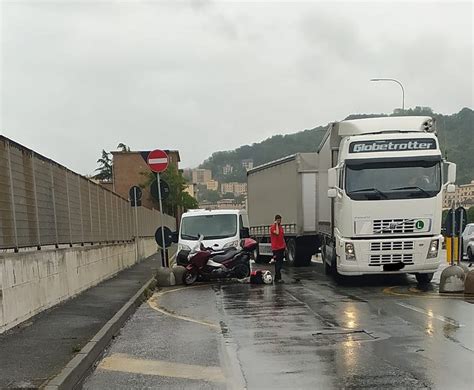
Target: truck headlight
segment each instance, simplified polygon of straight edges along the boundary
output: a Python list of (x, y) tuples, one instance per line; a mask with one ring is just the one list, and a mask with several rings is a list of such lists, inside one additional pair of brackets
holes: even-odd
[(438, 255), (439, 241), (437, 240), (432, 240), (430, 244), (429, 249), (427, 256), (428, 259), (432, 258), (436, 258)]
[(346, 260), (348, 260), (352, 261), (356, 260), (354, 244), (350, 242), (346, 242), (345, 245), (345, 250)]
[(236, 241), (228, 242), (228, 243), (224, 245), (223, 249), (224, 249), (228, 248), (233, 247), (237, 248), (239, 244), (239, 240), (234, 240)]

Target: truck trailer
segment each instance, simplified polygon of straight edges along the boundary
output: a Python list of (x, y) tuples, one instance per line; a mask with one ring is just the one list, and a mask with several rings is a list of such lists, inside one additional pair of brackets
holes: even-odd
[(389, 273), (414, 273), (421, 284), (429, 282), (440, 263), (442, 204), (443, 190), (454, 191), (456, 164), (443, 161), (432, 117), (387, 117), (341, 121), (330, 124), (316, 153), (300, 153), (254, 168), (248, 172), (248, 208), (251, 233), (259, 243), (256, 261), (266, 261), (271, 255), (269, 227), (275, 213), (282, 214), (287, 241), (287, 261), (295, 265), (309, 265), (313, 253), (321, 252), (326, 271), (335, 275), (355, 275)]

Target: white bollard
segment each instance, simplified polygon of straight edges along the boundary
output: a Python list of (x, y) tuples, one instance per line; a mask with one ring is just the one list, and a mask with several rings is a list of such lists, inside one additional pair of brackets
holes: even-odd
[(172, 286), (176, 285), (175, 277), (174, 274), (170, 268), (162, 267), (161, 267), (157, 270), (156, 277), (158, 286), (163, 287)]
[(465, 273), (463, 269), (457, 265), (453, 265), (448, 267), (443, 270), (441, 274), (439, 292), (442, 293), (455, 293), (464, 291), (464, 287)]

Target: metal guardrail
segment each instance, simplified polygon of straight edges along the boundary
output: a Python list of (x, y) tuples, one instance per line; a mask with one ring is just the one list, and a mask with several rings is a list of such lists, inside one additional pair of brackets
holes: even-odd
[[(137, 235), (134, 211), (127, 200), (86, 178), (71, 171), (57, 163), (3, 136), (0, 136), (0, 249), (18, 249), (24, 247), (38, 247), (50, 245), (118, 242), (131, 240)], [(139, 206), (138, 211), (138, 237), (154, 236), (156, 228), (160, 225), (159, 212)], [(164, 223), (173, 230), (175, 226), (175, 218), (165, 215)]]

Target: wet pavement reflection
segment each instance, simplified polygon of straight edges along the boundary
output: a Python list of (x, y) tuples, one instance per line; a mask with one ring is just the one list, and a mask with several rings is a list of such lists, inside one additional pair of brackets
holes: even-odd
[[(474, 314), (471, 298), (439, 297), (436, 284), (421, 291), (412, 277), (403, 275), (353, 278), (338, 284), (324, 274), (319, 263), (310, 267), (285, 270), (285, 285), (263, 286), (220, 284), (214, 285), (226, 329), (225, 337), (237, 346), (237, 359), (248, 388), (342, 388), (346, 389), (379, 388), (407, 388), (414, 389), (437, 388), (472, 389), (470, 375), (474, 362), (473, 328)], [(394, 286), (404, 295), (386, 294), (385, 288)]]
[(310, 267), (284, 269), (284, 285), (253, 285), (228, 281), (177, 287), (158, 292), (132, 317), (84, 386), (88, 389), (168, 388), (175, 389), (351, 389), (472, 389), (472, 372), (474, 365), (474, 298), (462, 294), (438, 295), (439, 275), (435, 275), (434, 282), (425, 289), (418, 286), (413, 276), (391, 275), (351, 278), (339, 284), (325, 274), (321, 263), (313, 263)]

